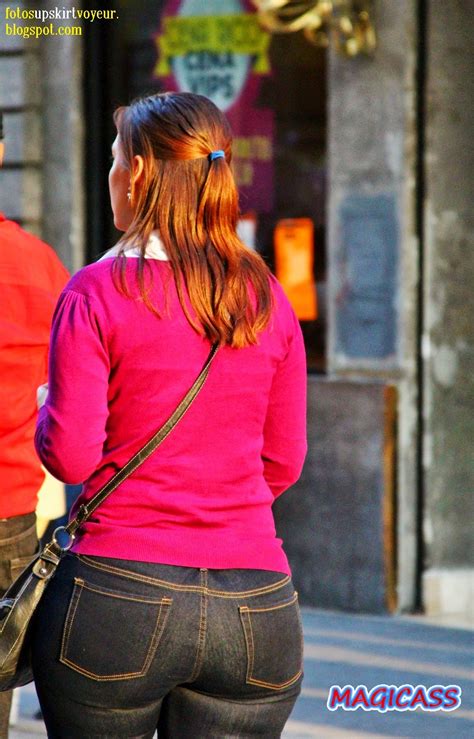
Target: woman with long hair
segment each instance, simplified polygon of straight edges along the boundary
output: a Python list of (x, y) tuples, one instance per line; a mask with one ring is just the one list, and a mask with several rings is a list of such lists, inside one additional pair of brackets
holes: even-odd
[(73, 514), (97, 492), (155, 433), (185, 396), (214, 344), (219, 346), (200, 394), (158, 449), (103, 502), (81, 529), (39, 605), (33, 643), (33, 661), (36, 685), (49, 737), (152, 737), (158, 728), (159, 738), (279, 737), (300, 691), (302, 676), (302, 631), (297, 599), (281, 540), (276, 535), (271, 506), (274, 500), (299, 478), (306, 451), (306, 362), (300, 326), (281, 288), (258, 254), (246, 248), (237, 237), (238, 198), (231, 168), (231, 133), (225, 117), (208, 98), (190, 93), (166, 93), (143, 98), (117, 111), (109, 184), (115, 226), (124, 233), (116, 247), (73, 277), (60, 297), (53, 322), (48, 396), (39, 414), (35, 446), (44, 465), (58, 478), (70, 483), (85, 482)]

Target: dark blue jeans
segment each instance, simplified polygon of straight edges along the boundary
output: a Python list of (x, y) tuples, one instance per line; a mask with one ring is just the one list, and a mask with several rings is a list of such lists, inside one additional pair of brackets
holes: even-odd
[(220, 739), (234, 737), (279, 737), (299, 693), (302, 679), (302, 630), (297, 598), (291, 579), (281, 573), (258, 570), (207, 570), (68, 554), (62, 562), (39, 607), (35, 623), (33, 661), (36, 685), (49, 737), (61, 739), (152, 737), (157, 728), (160, 739)]

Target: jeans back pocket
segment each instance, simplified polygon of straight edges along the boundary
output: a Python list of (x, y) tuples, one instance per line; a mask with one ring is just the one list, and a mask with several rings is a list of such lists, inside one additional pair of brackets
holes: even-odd
[(297, 682), (302, 675), (303, 651), (303, 641), (297, 594), (296, 591), (290, 600), (260, 608), (243, 606), (239, 608), (241, 620), (244, 632), (247, 651), (247, 669), (246, 682), (250, 684), (274, 690), (283, 690)]
[(60, 661), (74, 670), (94, 680), (105, 681), (132, 679), (144, 676), (148, 670), (162, 636), (169, 613), (172, 600), (166, 597), (155, 599), (109, 589), (88, 583), (80, 578), (75, 578), (73, 591), (67, 612), (60, 652)]

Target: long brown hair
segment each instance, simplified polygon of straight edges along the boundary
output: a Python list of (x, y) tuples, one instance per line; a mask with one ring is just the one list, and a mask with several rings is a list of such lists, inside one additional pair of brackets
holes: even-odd
[[(257, 334), (268, 324), (272, 309), (272, 296), (268, 269), (261, 257), (243, 244), (236, 234), (238, 218), (238, 193), (230, 166), (232, 137), (230, 127), (224, 115), (208, 98), (197, 94), (172, 92), (145, 97), (115, 111), (114, 118), (126, 163), (130, 170), (135, 154), (144, 158), (143, 184), (137, 193), (131, 193), (134, 210), (134, 219), (119, 243), (119, 256), (123, 257), (126, 247), (132, 243), (140, 247), (139, 282), (141, 294), (147, 306), (160, 315), (151, 302), (144, 278), (146, 244), (153, 229), (157, 229), (171, 265), (182, 307), (189, 322), (196, 331), (209, 339), (238, 348), (257, 343)], [(126, 291), (125, 262), (123, 258), (116, 263), (121, 264), (121, 287)], [(222, 150), (226, 156), (213, 159), (208, 155), (217, 150)], [(191, 315), (185, 296), (185, 287), (195, 316)]]

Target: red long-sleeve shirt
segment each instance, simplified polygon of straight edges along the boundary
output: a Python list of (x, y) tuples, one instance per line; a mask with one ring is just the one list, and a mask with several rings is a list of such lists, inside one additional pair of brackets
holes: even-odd
[(34, 435), (37, 415), (36, 390), (47, 378), (47, 357), (52, 316), (57, 299), (69, 276), (67, 271), (51, 248), (0, 213), (0, 519), (33, 512), (36, 506), (38, 491), (45, 476), (34, 448)]
[[(259, 344), (242, 349), (220, 348), (205, 385), (188, 412), (155, 453), (100, 506), (73, 548), (79, 553), (208, 568), (255, 568), (289, 572), (288, 564), (275, 530), (271, 507), (273, 500), (299, 478), (306, 450), (306, 367), (304, 346), (299, 324), (279, 284), (272, 278), (276, 307), (271, 326), (261, 334)], [(48, 401), (40, 412), (36, 438), (37, 450), (45, 466), (57, 477), (72, 484), (87, 480), (78, 503), (91, 497), (155, 432), (175, 408), (193, 382), (208, 355), (210, 345), (193, 330), (181, 309), (169, 263), (155, 259), (148, 260), (153, 276), (153, 301), (164, 311), (161, 319), (153, 315), (138, 296), (136, 259), (127, 259), (127, 280), (136, 298), (128, 298), (117, 291), (111, 276), (112, 259), (106, 259), (84, 268), (72, 279), (59, 299), (52, 330)], [(168, 291), (168, 312), (164, 294)]]

